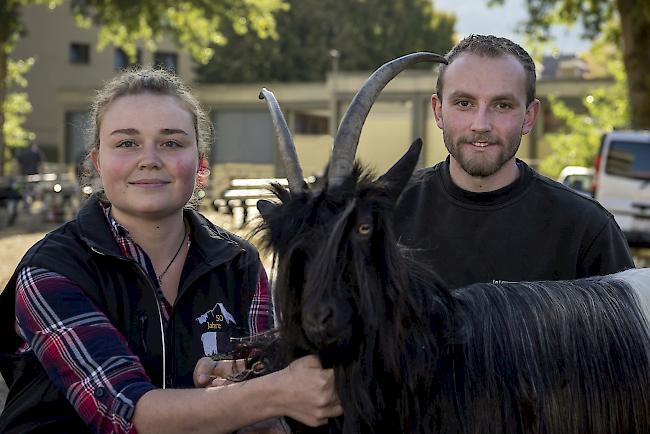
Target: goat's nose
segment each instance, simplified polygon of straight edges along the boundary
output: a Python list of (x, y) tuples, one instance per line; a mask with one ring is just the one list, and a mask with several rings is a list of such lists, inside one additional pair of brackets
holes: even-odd
[(322, 326), (324, 326), (330, 321), (333, 316), (333, 309), (328, 306), (321, 306), (315, 310), (314, 315), (314, 322)]
[(315, 306), (310, 309), (303, 311), (304, 325), (307, 330), (313, 333), (320, 334), (326, 332), (328, 325), (332, 320), (334, 315), (333, 309), (329, 306)]

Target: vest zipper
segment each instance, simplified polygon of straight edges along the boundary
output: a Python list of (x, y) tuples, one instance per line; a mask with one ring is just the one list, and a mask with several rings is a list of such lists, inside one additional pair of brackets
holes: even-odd
[(144, 313), (140, 313), (138, 317), (139, 324), (140, 336), (141, 344), (145, 353), (149, 354), (148, 343), (147, 345), (146, 336), (146, 329), (148, 320), (148, 316)]
[(135, 264), (136, 271), (144, 278), (152, 292), (157, 309), (159, 319), (162, 348), (162, 389), (166, 389), (166, 374), (167, 376), (166, 367), (166, 344), (163, 319), (162, 313), (156, 290), (150, 282), (149, 276), (142, 270), (140, 266), (136, 264), (130, 259), (123, 257), (112, 255), (108, 255), (100, 251), (91, 245), (90, 248), (95, 253), (105, 257), (110, 256), (129, 263), (130, 264)]

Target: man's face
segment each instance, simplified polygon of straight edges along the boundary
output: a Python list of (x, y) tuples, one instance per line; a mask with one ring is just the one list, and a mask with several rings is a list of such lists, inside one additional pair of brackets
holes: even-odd
[(526, 107), (526, 74), (524, 68), (515, 57), (508, 55), (494, 58), (478, 56), (473, 54), (462, 54), (449, 65), (444, 74), (443, 95), (434, 95), (431, 100), (437, 125), (443, 130), (444, 142), (451, 156), (464, 172), (473, 177), (483, 177), (498, 176), (502, 168), (508, 163), (514, 163), (514, 157), (519, 147), (522, 135), (528, 133), (532, 128), (539, 104), (537, 100)]

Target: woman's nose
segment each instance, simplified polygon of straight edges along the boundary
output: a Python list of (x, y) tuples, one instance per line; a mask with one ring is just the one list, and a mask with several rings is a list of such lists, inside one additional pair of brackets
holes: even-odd
[(161, 165), (161, 160), (156, 147), (154, 146), (143, 146), (138, 167), (142, 169), (147, 168), (159, 168)]

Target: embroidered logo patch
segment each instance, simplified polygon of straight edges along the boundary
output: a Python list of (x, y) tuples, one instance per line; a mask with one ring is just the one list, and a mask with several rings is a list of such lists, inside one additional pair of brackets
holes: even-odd
[(222, 303), (216, 303), (213, 308), (196, 318), (197, 323), (205, 326), (205, 331), (201, 336), (201, 341), (203, 345), (204, 355), (210, 356), (229, 351), (230, 347), (229, 336), (230, 338), (230, 328), (236, 326), (236, 322), (233, 316)]

